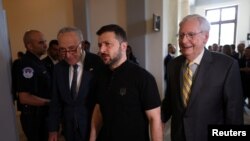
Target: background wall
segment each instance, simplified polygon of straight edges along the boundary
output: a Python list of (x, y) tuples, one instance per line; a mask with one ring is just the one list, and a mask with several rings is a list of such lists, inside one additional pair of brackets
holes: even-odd
[(23, 51), (25, 50), (22, 39), (24, 32), (31, 29), (35, 29), (39, 30), (44, 33), (48, 43), (52, 39), (56, 38), (56, 35), (59, 29), (64, 26), (73, 26), (73, 9), (72, 0), (23, 0), (25, 1), (19, 0), (3, 0), (3, 6), (6, 11), (7, 16), (8, 28), (10, 39), (11, 49), (13, 58), (17, 58), (16, 53), (21, 50)]
[(127, 29), (126, 22), (126, 0), (88, 0), (88, 4), (89, 20), (89, 28), (90, 30), (88, 34), (88, 40), (90, 40), (91, 44), (91, 51), (94, 53), (98, 52), (97, 41), (96, 31), (102, 26), (108, 24), (117, 24), (124, 28), (125, 30)]
[[(165, 38), (169, 35), (162, 36), (164, 35), (164, 33), (168, 32), (169, 27), (168, 29), (167, 23), (168, 19), (166, 17), (168, 16), (163, 13), (163, 7), (167, 5), (168, 1), (169, 0), (162, 0), (152, 1), (148, 0), (150, 1), (146, 1), (146, 21), (147, 25), (146, 30), (146, 46), (145, 59), (146, 64), (145, 68), (151, 72), (154, 76), (157, 82), (158, 86), (158, 88), (162, 96), (163, 96), (164, 90), (164, 80), (163, 73), (164, 75), (163, 63), (165, 51), (163, 47), (167, 45), (168, 40)], [(160, 26), (160, 30), (158, 31), (154, 31), (153, 28), (153, 14), (160, 16), (161, 20)], [(167, 40), (167, 41), (163, 41), (166, 40)]]

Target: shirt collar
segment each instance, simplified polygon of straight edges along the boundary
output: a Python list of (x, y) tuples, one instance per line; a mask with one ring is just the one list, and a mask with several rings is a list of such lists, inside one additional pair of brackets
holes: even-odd
[(84, 50), (82, 53), (82, 54), (81, 58), (77, 63), (79, 67), (82, 67), (83, 66), (86, 54)]
[(193, 61), (194, 64), (200, 65), (201, 60), (204, 54), (205, 49), (203, 48), (201, 52)]

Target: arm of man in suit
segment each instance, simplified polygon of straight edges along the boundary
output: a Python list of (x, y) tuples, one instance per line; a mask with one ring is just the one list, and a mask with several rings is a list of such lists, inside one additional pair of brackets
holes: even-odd
[(226, 106), (225, 120), (226, 124), (243, 124), (243, 98), (242, 85), (240, 75), (239, 67), (236, 61), (235, 60), (228, 72), (228, 74), (225, 81), (224, 90), (224, 98)]
[(91, 127), (90, 140), (88, 141), (96, 141), (97, 137), (102, 126), (102, 117), (99, 104), (96, 104), (92, 115)]
[(149, 121), (150, 129), (151, 137), (151, 141), (162, 141), (163, 139), (162, 125), (161, 118), (161, 112), (160, 107), (156, 107), (158, 108), (151, 109), (146, 111), (146, 114)]

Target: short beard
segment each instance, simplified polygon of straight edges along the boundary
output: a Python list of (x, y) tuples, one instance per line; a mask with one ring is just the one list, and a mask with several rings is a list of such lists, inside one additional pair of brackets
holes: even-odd
[(110, 66), (112, 66), (119, 62), (119, 61), (122, 57), (122, 55), (121, 46), (119, 46), (118, 52), (116, 56), (112, 59), (110, 61), (108, 64)]

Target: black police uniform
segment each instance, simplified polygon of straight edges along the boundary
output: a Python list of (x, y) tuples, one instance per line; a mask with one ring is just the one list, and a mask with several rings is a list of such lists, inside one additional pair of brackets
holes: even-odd
[[(12, 82), (12, 94), (13, 102), (17, 101), (17, 104), (18, 104), (19, 101), (17, 95), (17, 80), (18, 72), (20, 65), (20, 59), (16, 59), (12, 64), (11, 70)], [(20, 109), (19, 105), (18, 105), (17, 106), (17, 110), (21, 110)]]
[[(18, 80), (17, 91), (20, 92), (28, 92), (33, 95), (43, 98), (49, 99), (50, 97), (51, 85), (51, 80), (49, 74), (46, 69), (41, 60), (33, 54), (31, 52), (27, 51), (25, 55), (23, 57), (20, 62), (20, 67), (18, 73)], [(28, 140), (29, 141), (47, 141), (48, 139), (48, 131), (47, 126), (46, 119), (48, 112), (48, 106), (38, 106), (22, 105), (21, 114), (20, 120), (22, 125), (23, 130)]]

